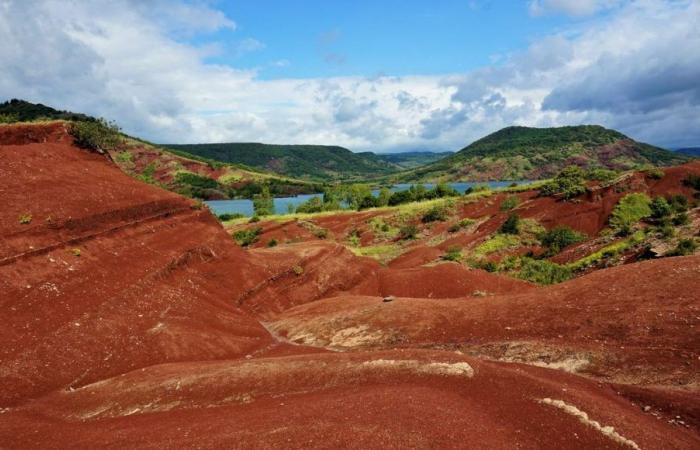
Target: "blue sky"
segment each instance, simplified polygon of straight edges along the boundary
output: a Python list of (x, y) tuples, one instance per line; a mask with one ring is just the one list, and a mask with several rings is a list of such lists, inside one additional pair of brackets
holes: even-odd
[(128, 133), (161, 143), (250, 142), (341, 145), (356, 151), (456, 150), (502, 127), (513, 125), (543, 127), (595, 123), (622, 131), (635, 139), (667, 147), (700, 145), (700, 0), (455, 0), (451, 1), (345, 0), (228, 1), (204, 0), (4, 0), (0, 2), (0, 98), (19, 98), (116, 120)]
[[(429, 75), (462, 72), (492, 63), (497, 58), (527, 47), (532, 40), (572, 21), (570, 17), (559, 14), (534, 17), (528, 13), (528, 4), (522, 1), (474, 2), (456, 1), (365, 1), (266, 1), (220, 3), (221, 9), (236, 20), (237, 28), (222, 30), (216, 38), (222, 43), (222, 54), (209, 60), (245, 68), (259, 68), (262, 78), (294, 77), (299, 78), (347, 75)], [(261, 44), (258, 49), (239, 53), (239, 46), (252, 39)]]

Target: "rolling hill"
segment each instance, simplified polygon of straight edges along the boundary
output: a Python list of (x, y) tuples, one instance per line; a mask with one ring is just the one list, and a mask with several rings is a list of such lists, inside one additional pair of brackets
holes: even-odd
[(678, 164), (688, 161), (688, 157), (647, 144), (638, 142), (617, 131), (594, 125), (582, 125), (552, 128), (507, 127), (478, 140), (451, 156), (426, 166), (402, 173), (394, 180), (407, 182), (435, 180), (448, 181), (471, 181), (537, 179), (549, 177), (568, 165), (576, 165), (587, 168), (601, 168), (624, 170), (650, 165), (663, 166)]
[(345, 179), (361, 179), (385, 175), (396, 171), (400, 168), (370, 153), (355, 153), (345, 148), (337, 146), (309, 145), (276, 145), (257, 143), (222, 143), (220, 144), (201, 144), (179, 145), (167, 144), (165, 147), (214, 160), (243, 165), (283, 175), (301, 179), (325, 181)]

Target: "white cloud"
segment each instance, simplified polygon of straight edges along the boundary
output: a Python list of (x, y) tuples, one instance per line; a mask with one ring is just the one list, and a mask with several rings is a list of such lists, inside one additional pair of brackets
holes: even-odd
[[(276, 143), (307, 143), (344, 145), (355, 150), (424, 149), (453, 150), (503, 126), (515, 124), (542, 126), (598, 122), (654, 143), (684, 146), (700, 142), (700, 93), (696, 80), (700, 78), (700, 29), (700, 6), (696, 2), (645, 0), (617, 8), (609, 17), (589, 23), (574, 33), (568, 30), (538, 39), (527, 50), (499, 60), (497, 64), (463, 74), (396, 77), (261, 80), (255, 72), (205, 62), (217, 43), (209, 41), (200, 48), (174, 38), (175, 29), (197, 34), (235, 28), (234, 21), (201, 3), (127, 0), (66, 2), (55, 0), (0, 0), (0, 99), (16, 97), (117, 120), (127, 132), (160, 142), (262, 141)], [(337, 31), (321, 38), (323, 45), (331, 44), (340, 37)], [(251, 39), (246, 46), (252, 51), (264, 45)], [(173, 7), (167, 15), (163, 9), (165, 4)], [(284, 59), (270, 65), (285, 66)]]
[(600, 11), (613, 8), (625, 2), (625, 0), (531, 0), (529, 4), (530, 13), (535, 16), (560, 13), (572, 16), (589, 16)]

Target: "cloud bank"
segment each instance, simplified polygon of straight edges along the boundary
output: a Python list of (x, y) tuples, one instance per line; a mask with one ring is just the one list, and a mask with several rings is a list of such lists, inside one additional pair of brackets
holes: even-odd
[[(488, 133), (507, 125), (550, 126), (596, 122), (620, 130), (638, 139), (665, 146), (700, 145), (700, 3), (695, 1), (641, 0), (637, 2), (542, 0), (530, 2), (530, 13), (590, 16), (603, 9), (608, 13), (533, 41), (529, 47), (496, 64), (466, 73), (437, 76), (361, 77), (261, 80), (257, 72), (206, 62), (222, 48), (207, 36), (221, 29), (236, 30), (235, 18), (230, 18), (206, 3), (122, 0), (102, 1), (0, 0), (0, 99), (16, 97), (117, 120), (127, 132), (160, 142), (260, 141), (274, 143), (338, 144), (357, 150), (455, 150)], [(265, 43), (241, 35), (238, 52), (263, 50)]]

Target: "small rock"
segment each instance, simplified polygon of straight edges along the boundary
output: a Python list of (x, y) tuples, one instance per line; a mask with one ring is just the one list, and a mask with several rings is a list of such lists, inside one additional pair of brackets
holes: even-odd
[(645, 412), (649, 412), (651, 410), (651, 406), (647, 405), (643, 407), (643, 411)]
[(393, 296), (387, 296), (383, 298), (383, 302), (391, 302), (395, 300), (395, 297)]

